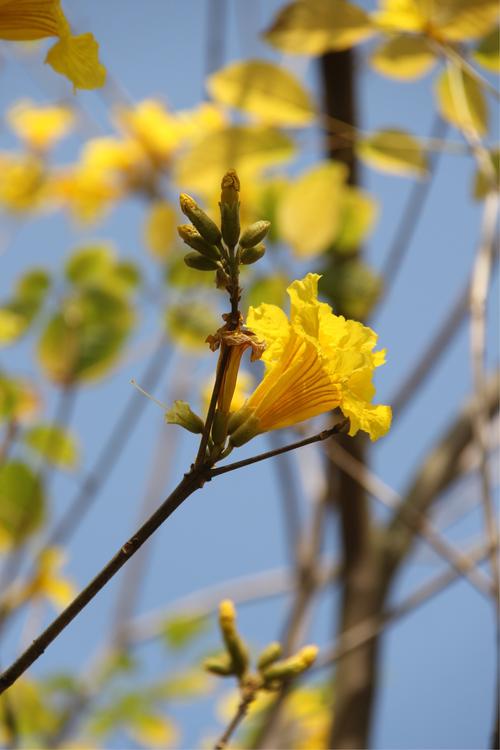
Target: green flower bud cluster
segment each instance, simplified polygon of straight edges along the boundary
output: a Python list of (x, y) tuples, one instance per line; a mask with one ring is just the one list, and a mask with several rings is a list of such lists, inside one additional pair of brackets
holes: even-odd
[(235, 277), (235, 271), (239, 265), (250, 265), (261, 259), (265, 253), (263, 241), (270, 227), (270, 221), (257, 221), (241, 233), (240, 225), (239, 178), (234, 170), (229, 170), (222, 178), (220, 208), (221, 224), (220, 228), (198, 205), (192, 197), (183, 193), (180, 197), (180, 206), (183, 213), (192, 223), (178, 226), (179, 237), (193, 250), (184, 257), (185, 264), (196, 270), (217, 272), (217, 286), (222, 287), (227, 286), (230, 279)]
[(284, 681), (296, 677), (310, 667), (315, 661), (318, 651), (317, 647), (313, 645), (305, 646), (292, 656), (281, 660), (282, 652), (281, 644), (277, 642), (272, 642), (265, 647), (258, 657), (256, 665), (256, 672), (249, 672), (249, 651), (246, 644), (237, 631), (236, 622), (236, 612), (233, 603), (229, 600), (223, 600), (219, 607), (219, 624), (226, 651), (218, 656), (207, 659), (204, 663), (205, 670), (222, 677), (233, 676), (237, 677), (242, 691), (251, 691), (255, 694), (260, 690), (275, 690), (280, 688)]

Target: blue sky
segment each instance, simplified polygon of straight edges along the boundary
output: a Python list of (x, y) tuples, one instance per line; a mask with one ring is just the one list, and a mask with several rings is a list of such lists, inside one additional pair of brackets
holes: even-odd
[[(492, 722), (494, 659), (492, 609), (467, 583), (462, 582), (388, 630), (382, 651), (380, 700), (377, 707), (374, 740), (375, 748), (477, 748), (486, 746)], [(221, 478), (190, 499), (167, 523), (150, 545), (150, 571), (141, 595), (140, 611), (148, 612), (190, 592), (226, 579), (279, 566), (287, 562), (276, 470), (270, 463)], [(410, 372), (470, 273), (478, 236), (482, 208), (471, 200), (472, 159), (445, 153), (441, 159), (435, 180), (403, 267), (376, 317), (376, 329), (389, 360), (378, 376), (377, 399), (386, 404)], [(175, 109), (194, 106), (204, 97), (205, 43), (209, 4), (202, 0), (133, 2), (129, 0), (88, 0), (85, 4), (68, 0), (64, 5), (77, 28), (92, 31), (100, 43), (103, 62), (133, 101), (159, 94)], [(128, 536), (134, 524), (160, 433), (170, 446), (176, 428), (163, 425), (161, 411), (150, 403), (118, 466), (70, 544), (68, 569), (74, 580), (83, 586)], [(402, 415), (387, 438), (372, 448), (373, 466), (390, 486), (401, 492), (433, 442), (444, 429), (471, 388), (468, 330), (464, 325), (434, 369), (433, 375)], [(433, 73), (415, 84), (399, 84), (380, 77), (363, 66), (359, 83), (360, 115), (365, 130), (396, 126), (427, 136), (433, 117)], [(29, 264), (42, 263), (56, 270), (82, 236), (66, 217), (56, 214), (34, 219), (19, 227), (3, 223), (4, 231), (13, 235), (1, 259), (0, 292), (5, 297), (13, 281)], [(134, 361), (100, 386), (86, 388), (77, 401), (73, 422), (79, 433), (85, 467), (91, 465), (130, 392), (130, 377), (140, 378), (143, 365)], [(109, 625), (119, 581), (114, 581), (55, 643), (35, 667), (38, 675), (53, 669), (77, 670), (87, 663)], [(377, 269), (382, 266), (413, 182), (362, 168), (362, 183), (380, 199), (380, 221), (366, 247), (366, 257)], [(278, 57), (257, 37), (281, 4), (274, 0), (264, 3), (235, 0), (229, 6), (224, 59), (228, 61), (242, 57)], [(10, 59), (1, 71), (0, 103), (3, 111), (21, 96), (43, 101), (69, 95), (69, 87), (48, 69)], [(128, 201), (86, 236), (111, 240), (124, 256), (145, 258), (141, 235), (144, 207), (137, 201)], [(258, 645), (277, 637), (288, 603), (283, 599), (241, 608), (241, 627)], [(399, 578), (392, 597), (396, 602), (442, 567), (431, 554), (418, 556)], [(185, 746), (195, 742), (201, 727), (216, 727), (212, 705), (205, 701), (179, 713), (188, 729)], [(174, 486), (192, 458), (196, 441), (182, 437), (171, 456), (164, 489)], [(0, 365), (36, 376), (31, 338), (20, 346), (0, 353)], [(163, 400), (168, 382), (204, 370), (194, 361), (174, 351), (163, 386), (154, 393)], [(497, 363), (498, 278), (495, 273), (488, 310), (488, 364)], [(314, 619), (310, 637), (326, 644), (333, 633), (331, 597), (326, 595)], [(98, 129), (110, 131), (104, 102), (98, 93), (79, 93), (77, 99)], [(481, 533), (481, 514), (473, 511), (451, 529), (457, 544)], [(55, 514), (61, 513), (74, 492), (74, 478), (58, 474), (53, 483)], [(314, 61), (286, 61), (315, 93), (318, 81)], [(172, 663), (148, 645), (142, 652), (150, 675), (171, 669)], [(151, 309), (144, 308), (140, 338), (150, 341), (158, 321)], [(61, 161), (74, 159), (81, 141), (75, 134), (58, 148)], [(324, 548), (334, 556), (337, 546), (335, 524), (329, 519)], [(310, 163), (321, 154), (319, 134), (300, 162)], [(15, 139), (4, 130), (0, 131), (0, 148), (12, 147)], [(269, 446), (266, 437), (252, 444), (252, 453)], [(54, 393), (46, 389), (48, 414), (55, 404)], [(458, 132), (451, 131), (450, 140), (461, 141)], [(149, 261), (148, 274), (153, 278), (155, 270)]]

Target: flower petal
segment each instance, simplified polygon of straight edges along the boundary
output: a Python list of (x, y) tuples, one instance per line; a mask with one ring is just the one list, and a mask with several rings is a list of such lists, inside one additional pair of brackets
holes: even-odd
[(98, 61), (98, 52), (99, 46), (92, 33), (86, 33), (78, 36), (65, 35), (50, 49), (46, 57), (46, 62), (57, 72), (65, 76), (71, 80), (75, 89), (92, 89), (102, 87), (106, 79), (106, 68)]

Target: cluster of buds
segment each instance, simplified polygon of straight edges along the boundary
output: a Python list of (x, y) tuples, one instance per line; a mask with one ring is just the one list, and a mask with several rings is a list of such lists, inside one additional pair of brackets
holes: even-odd
[(280, 689), (286, 681), (296, 677), (308, 669), (315, 661), (318, 651), (317, 647), (313, 645), (307, 645), (288, 658), (282, 659), (282, 646), (277, 642), (273, 642), (266, 646), (259, 656), (256, 663), (256, 671), (250, 671), (250, 660), (248, 647), (238, 632), (236, 624), (236, 613), (234, 605), (231, 600), (223, 600), (219, 607), (219, 624), (226, 651), (219, 656), (207, 659), (204, 665), (206, 670), (219, 676), (233, 676), (237, 678), (242, 692), (247, 694), (251, 692), (254, 698), (259, 690), (274, 691)]
[(192, 223), (178, 226), (179, 237), (193, 250), (183, 257), (187, 266), (203, 271), (218, 271), (218, 286), (230, 286), (240, 264), (249, 265), (262, 258), (265, 252), (263, 241), (270, 227), (270, 222), (266, 221), (255, 222), (241, 233), (239, 212), (240, 208), (239, 196), (240, 186), (238, 176), (233, 169), (224, 174), (221, 185), (220, 215), (221, 219), (220, 227), (200, 208), (192, 197), (186, 194), (180, 195), (180, 206), (183, 213)]

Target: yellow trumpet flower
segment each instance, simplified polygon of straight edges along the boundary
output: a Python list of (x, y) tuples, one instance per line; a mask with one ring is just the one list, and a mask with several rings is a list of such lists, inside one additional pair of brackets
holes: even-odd
[(60, 0), (0, 0), (0, 39), (12, 41), (28, 41), (57, 36), (59, 40), (48, 52), (46, 60), (56, 72), (64, 75), (72, 81), (74, 88), (91, 89), (103, 86), (107, 75), (104, 66), (98, 61), (98, 44), (91, 33), (74, 36), (60, 5)]
[(391, 423), (391, 410), (389, 406), (371, 404), (375, 391), (372, 381), (374, 369), (385, 362), (385, 350), (373, 352), (378, 337), (371, 329), (359, 323), (334, 314), (329, 304), (317, 301), (317, 288), (319, 275), (310, 273), (304, 279), (293, 282), (287, 289), (291, 302), (291, 319), (276, 305), (262, 304), (256, 308), (250, 308), (246, 323), (249, 329), (267, 344), (261, 358), (265, 365), (265, 375), (242, 409), (231, 418), (229, 425), (232, 445), (240, 445), (259, 433), (290, 426), (338, 407), (350, 421), (349, 435), (354, 435), (360, 430), (367, 432), (372, 440), (378, 439), (388, 431)]

